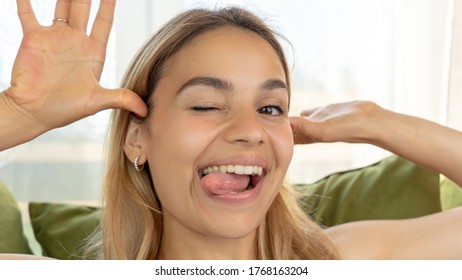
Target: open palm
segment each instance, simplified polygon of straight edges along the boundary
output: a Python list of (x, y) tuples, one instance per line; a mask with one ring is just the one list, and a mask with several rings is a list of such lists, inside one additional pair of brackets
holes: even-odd
[(99, 80), (104, 64), (107, 43), (113, 19), (115, 0), (102, 1), (89, 37), (86, 32), (91, 3), (87, 1), (58, 0), (55, 12), (55, 18), (68, 19), (68, 22), (55, 20), (52, 26), (41, 26), (37, 21), (30, 5), (30, 0), (17, 0), (19, 14), (24, 36), (13, 67), (11, 87), (5, 92), (12, 106), (23, 114), (37, 122), (46, 129), (62, 126), (107, 108), (124, 108), (144, 117), (147, 112), (146, 106), (136, 94), (126, 89), (115, 89), (111, 90), (103, 88), (99, 85)]

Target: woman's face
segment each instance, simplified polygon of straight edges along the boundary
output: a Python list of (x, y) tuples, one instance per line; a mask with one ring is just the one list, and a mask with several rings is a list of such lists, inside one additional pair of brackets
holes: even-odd
[(148, 161), (156, 191), (161, 202), (164, 215), (164, 235), (176, 233), (186, 236), (193, 234), (210, 238), (241, 238), (253, 233), (262, 220), (281, 186), (293, 153), (293, 138), (287, 114), (289, 98), (284, 70), (276, 53), (267, 42), (255, 34), (232, 27), (226, 27), (202, 34), (189, 43), (170, 59), (166, 66), (165, 73), (154, 94), (154, 108), (148, 120), (148, 127), (142, 134), (142, 149)]

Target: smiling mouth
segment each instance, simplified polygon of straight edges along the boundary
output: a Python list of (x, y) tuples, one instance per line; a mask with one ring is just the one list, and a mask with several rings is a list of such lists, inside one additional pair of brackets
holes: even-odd
[(202, 177), (210, 173), (216, 172), (225, 173), (232, 173), (242, 175), (256, 175), (261, 176), (263, 172), (263, 168), (258, 166), (254, 166), (234, 165), (223, 165), (219, 166), (212, 166), (204, 168), (201, 172), (200, 171)]
[(223, 165), (219, 166), (212, 166), (204, 168), (199, 172), (201, 179), (201, 185), (206, 192), (212, 195), (224, 195), (228, 194), (232, 195), (241, 193), (245, 191), (251, 190), (256, 186), (263, 176), (264, 171), (263, 167), (257, 166), (233, 165)]

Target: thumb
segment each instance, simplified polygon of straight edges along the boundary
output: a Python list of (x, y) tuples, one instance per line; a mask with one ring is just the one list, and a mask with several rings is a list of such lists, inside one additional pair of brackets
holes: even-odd
[(124, 109), (133, 113), (141, 118), (145, 118), (148, 114), (148, 107), (139, 95), (132, 91), (127, 89), (122, 88), (116, 89), (109, 89), (101, 88), (100, 92), (96, 95), (99, 97), (96, 102), (95, 106), (98, 111), (108, 109)]
[(313, 132), (315, 132), (316, 128), (316, 127), (312, 122), (305, 118), (301, 117), (289, 117), (290, 124), (291, 124), (294, 141), (295, 144), (307, 144), (317, 142), (315, 137), (313, 137)]
[(303, 134), (303, 129), (304, 131), (303, 124), (303, 120), (301, 117), (295, 116), (291, 116), (293, 117), (289, 117), (289, 121), (292, 129), (293, 134)]

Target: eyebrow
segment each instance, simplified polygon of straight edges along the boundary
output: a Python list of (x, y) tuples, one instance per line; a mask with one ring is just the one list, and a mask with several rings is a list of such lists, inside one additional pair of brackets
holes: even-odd
[(182, 87), (178, 90), (177, 94), (179, 94), (186, 89), (193, 86), (205, 86), (212, 87), (218, 90), (232, 90), (232, 85), (228, 82), (222, 79), (216, 77), (198, 76), (200, 77), (195, 77), (189, 80), (181, 86)]
[(286, 83), (281, 80), (277, 79), (269, 79), (262, 83), (260, 87), (262, 89), (268, 90), (279, 89), (287, 89), (287, 87)]
[[(222, 90), (229, 91), (233, 89), (233, 87), (231, 83), (227, 81), (217, 77), (199, 76), (200, 77), (195, 77), (189, 80), (181, 86), (179, 90), (177, 91), (177, 95), (186, 89), (190, 87), (197, 86), (205, 86), (214, 88), (218, 90)], [(287, 89), (286, 83), (279, 79), (268, 79), (262, 83), (259, 87), (264, 90)]]

